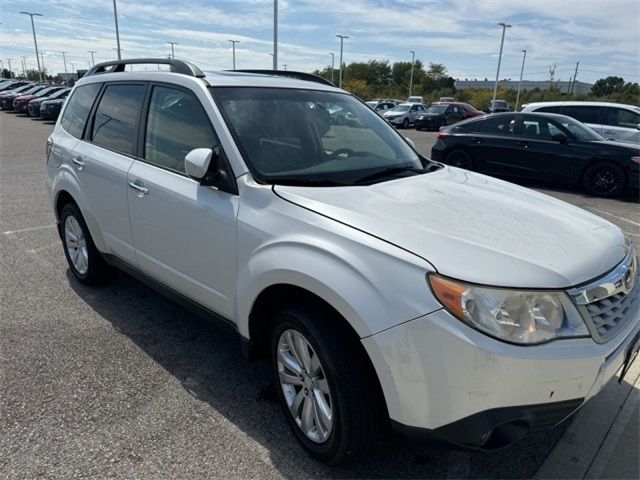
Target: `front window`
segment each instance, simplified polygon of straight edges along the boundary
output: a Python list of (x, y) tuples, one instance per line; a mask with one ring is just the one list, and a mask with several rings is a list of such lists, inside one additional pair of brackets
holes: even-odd
[(605, 140), (603, 137), (587, 126), (569, 117), (564, 116), (557, 120), (561, 125), (572, 133), (578, 140), (583, 141), (601, 141)]
[(441, 114), (445, 112), (449, 106), (445, 105), (431, 105), (426, 109), (426, 113)]
[(409, 111), (411, 107), (411, 105), (409, 105), (401, 104), (391, 109), (390, 111), (393, 112), (403, 113)]
[[(242, 88), (221, 87), (212, 89), (212, 93), (248, 164), (257, 179), (264, 182), (303, 185), (349, 185), (370, 183), (394, 176), (425, 173), (423, 161), (391, 126), (354, 97), (343, 93), (273, 88)], [(409, 109), (409, 105), (401, 107)]]

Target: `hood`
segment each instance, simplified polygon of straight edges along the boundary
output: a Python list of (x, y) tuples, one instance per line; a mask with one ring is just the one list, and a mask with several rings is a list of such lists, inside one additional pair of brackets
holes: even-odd
[(384, 112), (383, 115), (383, 116), (387, 117), (388, 116), (400, 116), (404, 115), (409, 112), (403, 111), (405, 112), (388, 110), (389, 111)]
[(627, 251), (624, 234), (618, 227), (586, 211), (537, 192), (486, 176), (451, 167), (447, 167), (432, 173), (403, 178), (367, 186), (341, 187), (319, 187), (275, 186), (276, 193), (284, 199), (373, 235), (422, 257), (434, 266), (441, 274), (470, 282), (488, 285), (531, 288), (565, 288), (583, 283), (607, 272), (623, 259)]

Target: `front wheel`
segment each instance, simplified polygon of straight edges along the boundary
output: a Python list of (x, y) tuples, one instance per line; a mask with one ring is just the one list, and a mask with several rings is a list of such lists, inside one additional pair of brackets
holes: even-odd
[(408, 129), (409, 125), (409, 120), (405, 118), (403, 122), (402, 121), (402, 126), (404, 129)]
[(626, 179), (625, 174), (621, 167), (613, 163), (607, 162), (597, 162), (586, 169), (582, 177), (582, 184), (587, 193), (597, 196), (604, 197), (612, 197), (621, 194), (625, 188)]
[(383, 409), (378, 388), (361, 346), (350, 334), (335, 313), (322, 305), (298, 304), (283, 309), (276, 317), (271, 340), (271, 351), (274, 379), (278, 396), (291, 429), (304, 448), (313, 456), (328, 463), (337, 464), (362, 457), (377, 441), (387, 416)]

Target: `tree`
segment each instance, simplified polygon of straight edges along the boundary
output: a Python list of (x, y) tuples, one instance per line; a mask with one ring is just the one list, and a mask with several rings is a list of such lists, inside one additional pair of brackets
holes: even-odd
[(364, 100), (368, 99), (370, 95), (369, 89), (365, 81), (360, 79), (355, 79), (351, 78), (343, 81), (343, 88), (347, 91), (360, 98)]
[(610, 95), (614, 93), (620, 92), (625, 86), (625, 82), (623, 78), (615, 76), (609, 76), (602, 79), (597, 80), (590, 91), (595, 95), (599, 97)]
[(426, 73), (427, 76), (435, 80), (438, 80), (447, 76), (447, 70), (444, 64), (440, 64), (430, 63)]

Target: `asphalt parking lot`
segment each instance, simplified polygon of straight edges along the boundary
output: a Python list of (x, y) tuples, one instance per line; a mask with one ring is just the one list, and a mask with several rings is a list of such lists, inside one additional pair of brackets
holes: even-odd
[[(346, 468), (327, 467), (309, 458), (296, 443), (269, 387), (267, 362), (248, 363), (240, 354), (238, 338), (212, 328), (123, 273), (106, 287), (91, 289), (79, 284), (68, 271), (45, 189), (45, 142), (53, 124), (0, 110), (0, 433), (0, 478), (502, 478), (524, 478), (532, 476), (562, 434), (566, 423), (547, 433), (533, 435), (509, 449), (490, 454), (434, 448), (417, 457), (399, 439), (390, 439), (362, 465)], [(547, 185), (526, 185), (584, 208), (618, 225), (640, 244), (640, 208), (633, 198), (605, 200)], [(415, 141), (420, 151), (428, 154), (436, 134), (408, 130), (405, 134)]]

